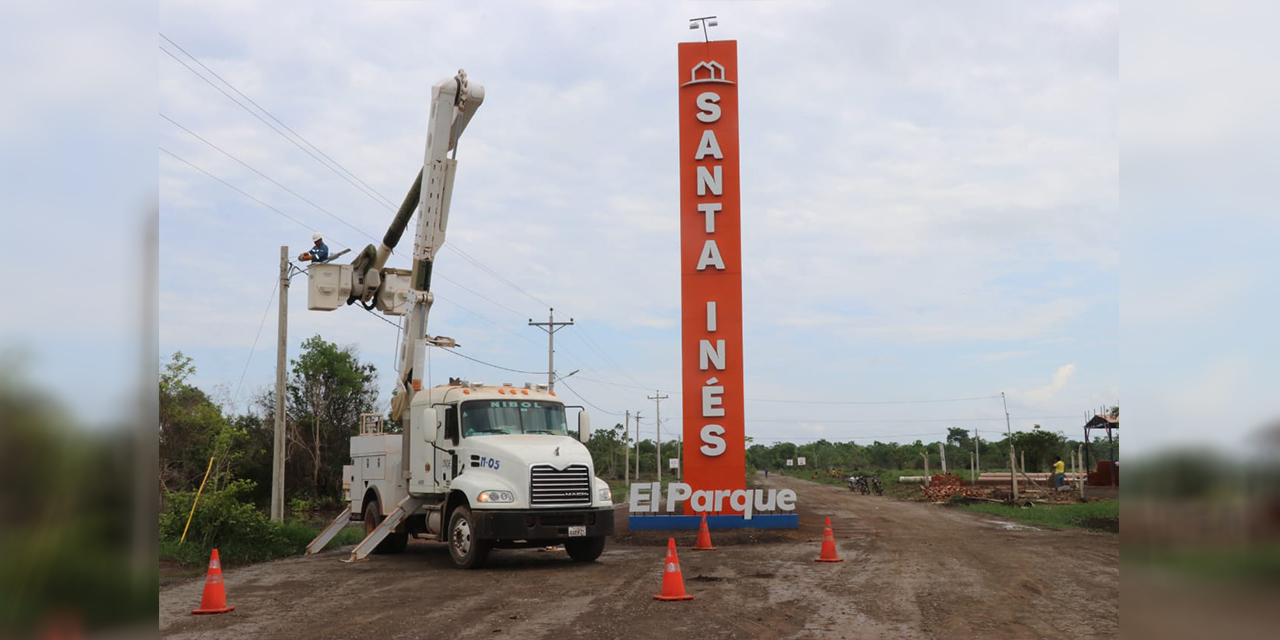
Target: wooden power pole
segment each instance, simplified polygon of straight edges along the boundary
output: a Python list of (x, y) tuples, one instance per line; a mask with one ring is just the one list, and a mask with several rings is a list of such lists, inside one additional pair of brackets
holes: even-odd
[(284, 505), (285, 432), (286, 398), (285, 386), (287, 361), (287, 322), (289, 275), (289, 255), (287, 246), (282, 246), (280, 256), (278, 319), (278, 335), (276, 369), (275, 414), (273, 445), (271, 508), (270, 518), (275, 521), (283, 521)]
[(655, 422), (656, 429), (657, 463), (657, 481), (661, 482), (662, 461), (661, 456), (661, 434), (660, 401), (669, 397), (665, 395), (658, 395), (659, 391), (655, 389), (655, 396), (649, 396), (648, 399), (655, 400), (656, 413)]

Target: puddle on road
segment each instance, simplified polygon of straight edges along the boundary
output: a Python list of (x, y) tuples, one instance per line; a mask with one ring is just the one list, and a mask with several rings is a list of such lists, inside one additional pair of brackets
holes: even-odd
[(989, 520), (983, 521), (983, 522), (994, 525), (997, 527), (1007, 531), (1042, 531), (1042, 529), (1028, 525), (1020, 524), (1012, 522)]

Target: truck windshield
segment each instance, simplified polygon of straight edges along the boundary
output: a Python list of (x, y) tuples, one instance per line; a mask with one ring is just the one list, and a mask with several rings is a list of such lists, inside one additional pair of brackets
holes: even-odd
[(563, 404), (552, 402), (524, 400), (483, 400), (462, 403), (461, 424), (464, 437), (509, 434), (547, 434), (564, 436), (568, 434)]

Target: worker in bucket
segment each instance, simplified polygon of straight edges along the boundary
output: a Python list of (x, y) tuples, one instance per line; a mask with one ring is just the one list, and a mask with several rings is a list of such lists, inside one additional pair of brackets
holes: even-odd
[(329, 249), (323, 242), (323, 234), (319, 232), (315, 232), (312, 236), (314, 245), (311, 250), (300, 255), (298, 260), (307, 261), (323, 262), (328, 259)]
[(1060, 490), (1065, 481), (1065, 465), (1060, 456), (1055, 456), (1055, 461), (1053, 465), (1053, 481), (1055, 490)]

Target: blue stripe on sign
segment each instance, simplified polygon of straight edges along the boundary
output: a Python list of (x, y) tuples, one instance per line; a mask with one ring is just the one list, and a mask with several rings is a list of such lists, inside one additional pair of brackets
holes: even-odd
[[(798, 514), (766, 514), (753, 516), (749, 521), (740, 515), (713, 515), (707, 516), (708, 529), (739, 529), (743, 528), (760, 529), (798, 529)], [(629, 530), (696, 530), (700, 528), (701, 517), (694, 515), (668, 515), (638, 516), (632, 515), (628, 517)]]

